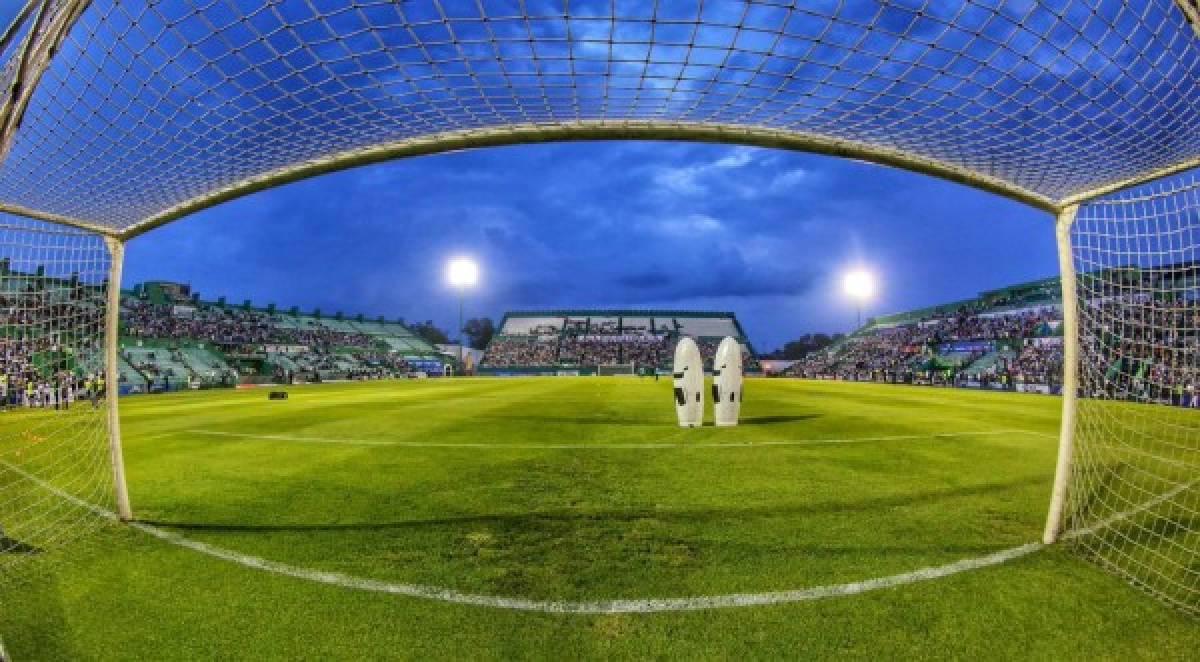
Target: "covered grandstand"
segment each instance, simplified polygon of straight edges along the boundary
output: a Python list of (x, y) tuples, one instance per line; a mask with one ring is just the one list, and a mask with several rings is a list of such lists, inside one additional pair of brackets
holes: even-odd
[(761, 370), (745, 332), (733, 312), (652, 310), (569, 309), (544, 311), (513, 311), (505, 315), (497, 334), (489, 344), (478, 372), (486, 375), (593, 374), (649, 374), (670, 369), (675, 345), (679, 338), (688, 336), (697, 340), (708, 369), (721, 339), (735, 337), (742, 346), (748, 371), (757, 373)]

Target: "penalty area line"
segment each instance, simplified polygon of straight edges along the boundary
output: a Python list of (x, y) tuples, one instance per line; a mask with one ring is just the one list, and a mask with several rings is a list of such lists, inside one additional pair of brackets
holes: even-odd
[(374, 440), (328, 437), (311, 437), (292, 435), (261, 434), (193, 429), (189, 429), (174, 433), (157, 433), (151, 438), (159, 438), (175, 434), (192, 434), (262, 441), (361, 446), (376, 446), (430, 448), (461, 448), (503, 450), (510, 449), (520, 450), (629, 449), (744, 448), (790, 446), (810, 446), (832, 444), (848, 444), (890, 441), (938, 440), (962, 437), (976, 437), (1031, 433), (1025, 430), (1011, 429), (941, 433), (877, 436), (850, 438), (820, 438), (789, 440), (775, 440), (736, 442), (650, 442), (644, 443), (594, 444), (574, 443), (520, 444), (469, 442), (435, 442)]
[[(1046, 547), (1041, 543), (1031, 543), (995, 552), (981, 557), (966, 559), (904, 573), (847, 583), (792, 590), (685, 597), (578, 601), (541, 600), (470, 593), (442, 587), (397, 583), (299, 567), (243, 553), (187, 538), (178, 533), (142, 522), (132, 521), (129, 526), (164, 542), (208, 556), (256, 570), (349, 589), (405, 596), (462, 605), (531, 612), (594, 615), (691, 611), (775, 605), (854, 595), (936, 579), (1001, 564), (1033, 553)], [(0, 465), (64, 499), (107, 519), (119, 521), (114, 512), (87, 502), (1, 459)]]

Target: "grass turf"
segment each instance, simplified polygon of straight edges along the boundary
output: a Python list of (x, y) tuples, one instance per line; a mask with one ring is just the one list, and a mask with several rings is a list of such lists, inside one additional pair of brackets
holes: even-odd
[[(868, 579), (988, 554), (1039, 539), (1053, 472), (1059, 401), (1038, 396), (780, 380), (748, 382), (741, 427), (682, 430), (674, 427), (669, 382), (625, 377), (373, 383), (290, 388), (290, 400), (268, 402), (263, 391), (226, 391), (126, 399), (122, 405), (131, 493), (138, 518), (194, 540), (305, 568), (483, 594), (553, 600), (674, 597), (786, 590)], [(1186, 658), (1200, 646), (1200, 627), (1060, 548), (1045, 550), (1000, 566), (857, 596), (766, 607), (638, 615), (552, 615), (471, 607), (316, 584), (235, 565), (118, 528), (76, 548), (72, 561), (33, 581), (0, 589), (0, 632), (15, 659), (390, 657), (859, 657)]]

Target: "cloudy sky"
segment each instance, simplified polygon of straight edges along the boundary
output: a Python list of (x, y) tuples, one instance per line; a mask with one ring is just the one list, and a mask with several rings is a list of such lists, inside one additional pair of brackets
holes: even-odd
[(805, 331), (846, 331), (854, 325), (855, 308), (839, 294), (840, 275), (858, 264), (877, 272), (882, 288), (867, 314), (892, 312), (971, 296), (982, 290), (1056, 273), (1052, 223), (1047, 215), (997, 197), (935, 179), (855, 161), (764, 149), (675, 143), (613, 142), (505, 147), (410, 159), (333, 174), (233, 201), (150, 233), (130, 244), (125, 285), (153, 278), (191, 282), (206, 299), (225, 294), (229, 299), (420, 320), (431, 319), (446, 328), (456, 324), (456, 298), (441, 277), (448, 256), (470, 254), (482, 264), (483, 282), (468, 298), (468, 316), (501, 316), (505, 310), (558, 307), (661, 307), (736, 311), (758, 349), (769, 350)]

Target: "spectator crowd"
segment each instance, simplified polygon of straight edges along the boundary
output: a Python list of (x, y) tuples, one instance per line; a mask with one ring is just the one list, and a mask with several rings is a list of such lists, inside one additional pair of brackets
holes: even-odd
[(192, 340), (209, 342), (217, 346), (230, 347), (265, 344), (302, 345), (315, 350), (326, 351), (335, 346), (371, 347), (375, 341), (370, 335), (318, 326), (303, 328), (281, 325), (279, 317), (261, 311), (230, 308), (210, 307), (189, 309), (186, 314), (179, 313), (168, 307), (127, 298), (122, 303), (122, 319), (125, 335), (134, 338)]
[[(630, 365), (636, 370), (645, 369), (670, 370), (679, 334), (643, 332), (631, 333), (608, 329), (591, 328), (586, 333), (538, 334), (496, 336), (488, 346), (482, 365), (486, 367), (504, 368), (513, 367), (598, 367)], [(721, 338), (697, 338), (697, 345), (706, 364), (710, 367)], [(747, 371), (758, 371), (758, 362), (754, 357), (746, 355), (746, 367)]]
[[(813, 352), (788, 368), (791, 375), (814, 378), (1020, 389), (1033, 386), (1052, 391), (1061, 387), (1064, 359), (1060, 309), (1051, 305), (1031, 305), (1013, 310), (974, 302), (954, 310), (905, 321), (871, 326), (824, 350)], [(362, 379), (407, 374), (415, 368), (378, 339), (347, 324), (289, 321), (264, 311), (213, 306), (154, 305), (129, 296), (122, 301), (122, 334), (133, 339), (210, 344), (230, 356), (264, 356), (272, 377), (278, 381), (339, 378)], [(69, 280), (11, 276), (0, 290), (0, 406), (63, 407), (83, 398), (95, 401), (104, 391), (100, 357), (104, 303), (103, 289)], [(1192, 299), (1155, 297), (1126, 290), (1097, 292), (1079, 305), (1084, 341), (1081, 347), (1081, 387), (1085, 396), (1200, 406), (1200, 312)], [(636, 368), (669, 369), (680, 334), (667, 328), (625, 327), (610, 319), (594, 322), (568, 319), (559, 327), (543, 325), (520, 334), (498, 335), (488, 344), (483, 367), (546, 367), (631, 365)], [(168, 346), (148, 353), (124, 353), (127, 363), (150, 380), (183, 382), (195, 376), (163, 365), (187, 363), (179, 347)], [(721, 338), (697, 338), (702, 357), (710, 365)], [(214, 367), (208, 377), (230, 384), (239, 377)], [(755, 371), (755, 361), (750, 358), (746, 369)]]
[(16, 407), (67, 409), (75, 402), (88, 399), (94, 407), (105, 390), (103, 375), (99, 374), (103, 320), (104, 293), (102, 289), (81, 284), (75, 279), (52, 279), (41, 277), (14, 277), (0, 278), (0, 349), (0, 410)]
[[(866, 328), (826, 350), (812, 353), (789, 368), (790, 375), (811, 378), (961, 386), (1055, 392), (1061, 389), (1065, 357), (1061, 328), (1062, 320), (1059, 308), (1042, 306), (1002, 312), (982, 306), (970, 306), (944, 316)], [(1080, 320), (1085, 340), (1081, 344), (1080, 392), (1087, 397), (1141, 401), (1200, 408), (1200, 310), (1194, 301), (1183, 298), (1173, 300), (1118, 292), (1081, 301)]]
[[(207, 344), (246, 365), (249, 360), (262, 360), (264, 375), (278, 382), (313, 381), (336, 379), (371, 379), (410, 374), (415, 369), (377, 337), (347, 328), (348, 324), (340, 320), (286, 319), (278, 315), (256, 309), (172, 304), (154, 304), (127, 296), (122, 302), (122, 322), (127, 338)], [(183, 372), (177, 367), (188, 363), (178, 348), (170, 347), (161, 351), (127, 355), (128, 361), (154, 384), (199, 380), (203, 383), (226, 384), (237, 379), (239, 374), (226, 370), (208, 370), (204, 376), (191, 369)], [(253, 369), (243, 368), (243, 376)]]

